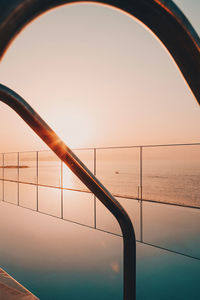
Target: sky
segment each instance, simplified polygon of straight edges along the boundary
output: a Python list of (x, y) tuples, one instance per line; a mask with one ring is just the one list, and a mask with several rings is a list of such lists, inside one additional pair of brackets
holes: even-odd
[[(83, 147), (116, 146), (200, 142), (199, 130), (200, 122), (200, 108), (171, 57), (158, 39), (137, 20), (116, 9), (102, 5), (77, 3), (57, 8), (43, 15), (27, 26), (14, 41), (6, 53), (1, 63), (0, 74), (0, 82), (13, 89), (23, 97), (59, 135), (69, 147), (76, 148)], [(4, 104), (0, 103), (1, 124), (0, 137), (1, 141), (0, 152), (39, 150), (46, 149), (45, 145), (19, 117)], [(200, 0), (175, 0), (176, 4), (180, 7), (200, 36)]]

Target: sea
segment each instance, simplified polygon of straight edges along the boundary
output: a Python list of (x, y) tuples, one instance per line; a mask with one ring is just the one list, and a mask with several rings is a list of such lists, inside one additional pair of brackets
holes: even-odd
[[(149, 200), (195, 207), (200, 207), (200, 145), (195, 146), (153, 147), (144, 147), (141, 159), (140, 156), (140, 149), (136, 148), (119, 148), (97, 149), (94, 160), (94, 150), (74, 150), (75, 154), (79, 157), (91, 172), (95, 173), (95, 175), (112, 194), (124, 198)], [(4, 154), (4, 166), (15, 166), (19, 164), (21, 168), (10, 168), (0, 169), (0, 179), (3, 179), (3, 170), (4, 172), (4, 179), (42, 185), (74, 190), (87, 191), (87, 189), (81, 181), (64, 165), (62, 165), (60, 160), (50, 151), (43, 151), (39, 152), (24, 152), (19, 154), (15, 153), (10, 153)], [(2, 163), (3, 155), (0, 155), (0, 166)]]

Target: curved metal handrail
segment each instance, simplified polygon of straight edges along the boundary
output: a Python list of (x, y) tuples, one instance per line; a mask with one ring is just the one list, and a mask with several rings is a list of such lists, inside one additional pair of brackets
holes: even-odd
[(56, 134), (34, 110), (26, 101), (13, 91), (5, 86), (0, 84), (0, 100), (12, 108), (35, 132), (53, 151), (72, 171), (95, 195), (108, 209), (114, 216), (117, 220), (121, 228), (122, 232), (124, 249), (123, 253), (124, 271), (124, 299), (129, 300), (136, 300), (136, 244), (135, 235), (132, 223), (126, 212), (118, 202), (106, 189), (82, 162), (78, 158), (63, 142)]
[(91, 2), (109, 5), (110, 6), (115, 7), (135, 17), (146, 25), (161, 41), (170, 53), (197, 100), (200, 104), (200, 39), (190, 23), (178, 7), (170, 0), (97, 0), (95, 1), (85, 0), (18, 0), (0, 0), (0, 57), (1, 59), (10, 43), (23, 27), (36, 17), (50, 9), (64, 4), (77, 2), (82, 3), (91, 3)]

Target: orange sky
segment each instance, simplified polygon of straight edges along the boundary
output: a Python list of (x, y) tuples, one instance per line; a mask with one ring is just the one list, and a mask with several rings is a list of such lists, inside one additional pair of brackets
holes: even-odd
[[(2, 83), (13, 89), (26, 99), (56, 131), (70, 147), (108, 146), (195, 142), (199, 142), (200, 110), (185, 82), (168, 53), (156, 38), (138, 22), (119, 11), (107, 7), (94, 4), (74, 4), (55, 9), (39, 18), (28, 26), (17, 38), (9, 49), (1, 63), (0, 76)], [(44, 145), (18, 116), (1, 102), (1, 125), (0, 138), (2, 142), (0, 152), (45, 149)], [(176, 2), (189, 18), (200, 35), (200, 24), (199, 19), (200, 1), (177, 0)]]

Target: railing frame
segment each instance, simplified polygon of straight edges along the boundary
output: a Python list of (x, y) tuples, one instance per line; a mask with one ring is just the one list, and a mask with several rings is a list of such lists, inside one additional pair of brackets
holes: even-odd
[[(12, 203), (12, 199), (4, 201), (10, 204), (17, 205), (30, 210), (60, 219), (82, 226), (97, 230), (109, 234), (121, 237), (120, 233), (114, 231), (110, 228), (105, 229), (97, 222), (98, 210), (96, 206), (96, 197), (94, 196), (93, 210), (94, 216), (93, 224), (84, 222), (79, 222), (72, 217), (68, 216), (66, 219), (64, 212), (64, 191), (71, 191), (76, 192), (73, 194), (79, 193), (90, 194), (91, 192), (80, 187), (75, 187), (64, 185), (62, 179), (60, 184), (56, 185), (45, 183), (41, 183), (40, 180), (24, 180), (16, 178), (12, 176), (4, 178), (3, 171), (0, 180), (3, 184), (1, 198), (3, 201), (4, 187), (4, 183), (8, 182), (19, 184), (36, 186), (36, 190), (37, 190), (35, 202), (36, 208), (31, 208), (26, 205), (24, 206), (20, 204), (20, 196), (18, 193), (18, 198), (16, 203)], [(143, 210), (145, 202), (160, 206), (166, 206), (181, 207), (185, 209), (189, 209), (198, 211), (200, 210), (200, 206), (180, 203), (163, 201), (143, 198), (142, 193), (134, 196), (129, 195), (117, 194), (113, 193), (113, 196), (122, 199), (130, 201), (138, 202), (139, 214), (139, 222), (138, 220), (139, 231), (138, 238), (136, 237), (136, 242), (169, 252), (200, 261), (200, 257), (192, 255), (183, 251), (177, 251), (170, 247), (163, 247), (162, 244), (155, 242), (155, 241), (151, 243), (144, 238), (145, 234), (145, 229), (152, 225), (145, 222), (147, 214), (143, 215)], [(137, 154), (141, 153), (143, 148), (146, 149), (155, 149), (156, 147), (163, 148), (177, 147), (177, 148), (194, 146), (199, 148), (200, 143), (187, 143), (183, 144), (169, 144), (161, 145), (131, 146), (120, 146), (89, 148), (83, 148), (73, 149), (74, 151), (78, 150), (80, 152), (88, 151), (92, 154), (91, 159), (94, 164), (93, 173), (98, 173), (97, 160), (98, 162), (98, 150), (121, 150), (126, 149), (133, 150), (137, 150)], [(60, 189), (60, 194), (59, 198), (55, 198), (60, 202), (60, 216), (56, 213), (48, 214), (48, 208), (44, 210), (37, 209), (38, 199), (39, 201), (38, 192), (39, 187), (44, 187), (47, 189)], [(23, 151), (19, 154), (35, 154), (36, 170), (35, 174), (38, 174), (38, 153), (47, 154), (52, 153), (47, 150), (41, 150), (39, 151)], [(143, 189), (142, 177), (144, 173), (143, 174), (142, 168), (143, 164), (142, 159), (142, 154), (138, 155), (140, 167), (139, 168), (138, 179), (139, 183), (138, 187), (138, 191)], [(12, 154), (16, 156), (18, 152), (10, 152), (6, 153), (0, 153), (2, 159), (2, 167), (9, 165), (3, 162), (3, 158), (8, 154)], [(63, 171), (63, 162), (58, 159), (58, 164), (62, 163), (58, 174), (60, 173), (61, 180), (64, 176)], [(130, 216), (133, 211), (129, 210), (128, 212)], [(19, 167), (18, 163), (15, 167)], [(93, 206), (91, 202), (89, 206)]]

